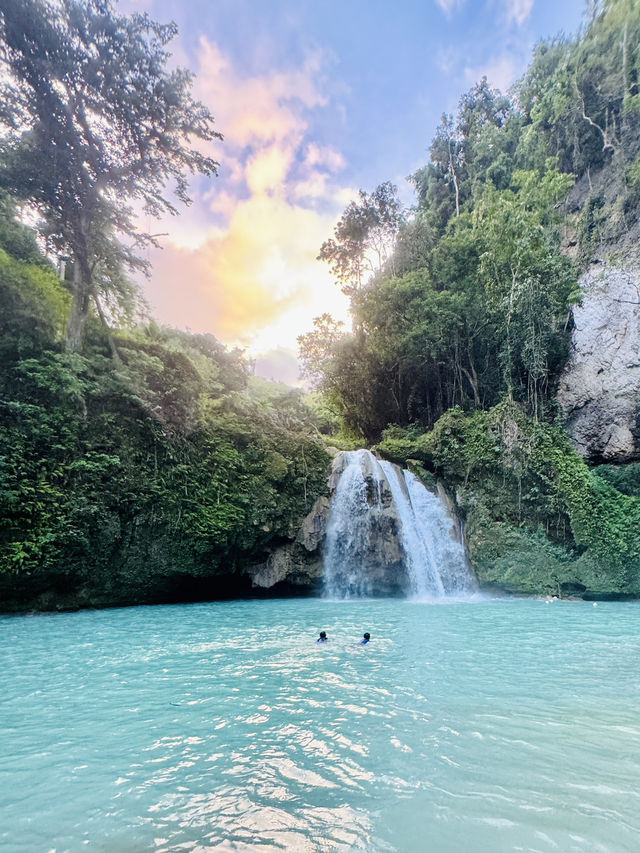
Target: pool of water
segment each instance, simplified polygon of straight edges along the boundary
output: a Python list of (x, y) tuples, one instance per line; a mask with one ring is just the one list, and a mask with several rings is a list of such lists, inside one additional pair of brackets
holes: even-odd
[[(636, 853), (640, 836), (640, 604), (490, 600), (444, 605), (390, 601), (277, 600), (134, 608), (67, 614), (2, 617), (0, 621), (0, 848), (8, 853), (87, 850), (121, 853), (145, 851), (428, 851), (434, 853), (533, 851)], [(368, 647), (356, 644), (364, 630), (373, 634)], [(320, 628), (331, 638), (325, 645), (314, 642)]]

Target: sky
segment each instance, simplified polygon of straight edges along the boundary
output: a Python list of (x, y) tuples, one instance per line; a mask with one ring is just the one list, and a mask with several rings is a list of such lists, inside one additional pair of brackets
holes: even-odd
[(298, 384), (297, 337), (312, 329), (314, 317), (326, 312), (348, 323), (347, 303), (324, 263), (315, 259), (323, 241), (331, 236), (341, 213), (360, 188), (369, 192), (385, 180), (394, 181), (407, 207), (415, 201), (407, 176), (427, 162), (429, 145), (443, 112), (455, 113), (460, 96), (485, 74), (491, 85), (504, 91), (525, 71), (537, 40), (560, 33), (573, 34), (581, 24), (585, 0), (295, 0), (120, 0), (119, 12), (147, 12), (158, 22), (176, 21), (180, 35), (171, 43), (172, 61), (195, 72), (193, 95), (208, 106), (225, 140), (209, 144), (207, 150), (220, 164), (218, 176), (191, 181), (192, 204), (175, 217), (141, 223), (145, 230), (164, 234), (161, 249), (148, 251), (153, 274), (142, 286), (153, 317), (164, 324), (196, 332), (211, 332), (225, 345), (242, 347), (255, 361), (257, 375)]

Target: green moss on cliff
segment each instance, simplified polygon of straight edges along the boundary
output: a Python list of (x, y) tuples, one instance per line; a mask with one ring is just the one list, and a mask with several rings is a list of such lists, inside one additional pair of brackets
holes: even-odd
[(481, 583), (511, 592), (567, 594), (638, 594), (640, 590), (640, 506), (635, 465), (629, 471), (591, 470), (572, 448), (566, 434), (559, 428), (532, 420), (514, 403), (504, 402), (488, 411), (468, 414), (458, 408), (448, 411), (428, 434), (391, 429), (378, 446), (379, 452), (401, 463), (413, 458), (445, 483), (455, 495), (458, 510), (465, 520), (470, 558)]

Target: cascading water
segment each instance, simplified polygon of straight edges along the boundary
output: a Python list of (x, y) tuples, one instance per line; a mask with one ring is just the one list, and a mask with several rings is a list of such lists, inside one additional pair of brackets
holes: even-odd
[[(384, 460), (380, 465), (387, 475), (400, 521), (400, 535), (406, 561), (406, 568), (413, 595), (423, 597), (430, 595), (435, 598), (445, 596), (445, 589), (440, 577), (438, 568), (432, 546), (434, 536), (423, 535), (428, 532), (427, 523), (420, 524), (405, 482), (400, 480), (401, 475), (397, 468)], [(422, 486), (425, 493), (428, 491)]]
[(325, 594), (331, 597), (364, 597), (376, 594), (404, 594), (414, 598), (437, 599), (468, 596), (474, 592), (474, 582), (468, 567), (464, 548), (453, 536), (453, 521), (443, 501), (426, 489), (413, 474), (385, 461), (378, 461), (369, 451), (361, 450), (342, 454), (339, 463), (343, 469), (338, 481), (329, 517), (324, 555), (325, 577)]
[(344, 452), (346, 465), (340, 477), (332, 503), (328, 522), (324, 553), (325, 579), (325, 592), (332, 597), (365, 597), (373, 593), (373, 578), (367, 570), (372, 549), (372, 531), (380, 520), (382, 505), (381, 470), (375, 457), (366, 450)]

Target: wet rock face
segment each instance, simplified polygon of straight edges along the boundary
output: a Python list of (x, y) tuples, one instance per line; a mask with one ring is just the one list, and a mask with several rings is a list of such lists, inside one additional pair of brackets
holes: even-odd
[(399, 527), (399, 519), (391, 506), (382, 510), (372, 522), (369, 544), (363, 564), (365, 568), (369, 586), (368, 594), (375, 596), (403, 596), (407, 594), (409, 585), (406, 570), (405, 558), (400, 544)]
[(365, 466), (364, 475), (368, 505), (375, 508), (374, 512), (369, 511), (367, 518), (368, 524), (368, 542), (363, 551), (362, 565), (369, 587), (366, 594), (376, 596), (394, 596), (406, 595), (408, 591), (408, 581), (405, 555), (401, 544), (400, 531), (401, 524), (390, 487), (386, 479), (379, 480), (372, 468)]
[(574, 308), (575, 329), (573, 333), (569, 360), (561, 379), (557, 399), (567, 419), (567, 429), (577, 451), (586, 458), (598, 462), (621, 463), (640, 459), (640, 265), (617, 269), (605, 263), (596, 263), (581, 277), (580, 284), (584, 294), (582, 304)]
[(297, 543), (288, 543), (275, 549), (265, 562), (249, 567), (245, 572), (251, 579), (253, 587), (263, 589), (271, 589), (279, 585), (284, 585), (288, 588), (295, 589), (312, 589), (321, 585), (323, 571), (321, 555), (317, 553), (312, 555), (297, 546)]
[(406, 561), (399, 534), (401, 525), (389, 482), (375, 457), (366, 451), (339, 454), (335, 459), (331, 476), (332, 502), (327, 524), (327, 534), (324, 551), (325, 581), (329, 594), (339, 596), (382, 596), (405, 595), (408, 590)]

